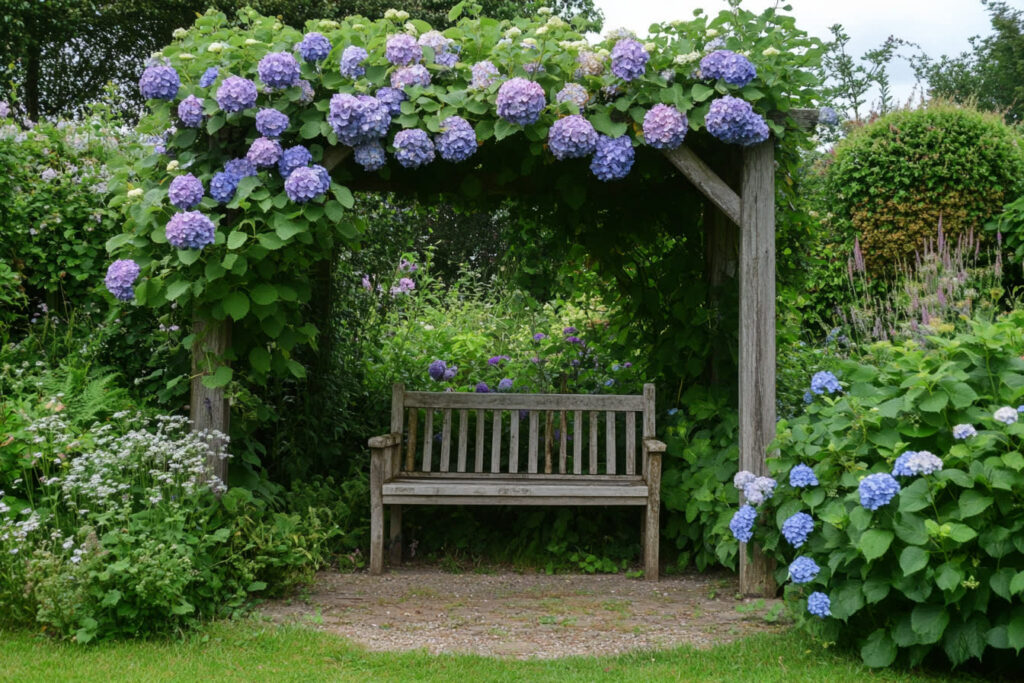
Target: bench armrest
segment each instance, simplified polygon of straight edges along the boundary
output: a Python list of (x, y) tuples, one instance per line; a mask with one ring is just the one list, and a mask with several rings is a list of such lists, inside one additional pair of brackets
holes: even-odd
[(651, 454), (660, 454), (665, 452), (667, 448), (666, 444), (663, 442), (653, 438), (648, 438), (643, 440), (643, 448), (646, 453)]
[(382, 449), (392, 447), (398, 445), (401, 441), (401, 435), (397, 433), (393, 433), (389, 434), (376, 436), (369, 439), (368, 444), (369, 448), (374, 449)]

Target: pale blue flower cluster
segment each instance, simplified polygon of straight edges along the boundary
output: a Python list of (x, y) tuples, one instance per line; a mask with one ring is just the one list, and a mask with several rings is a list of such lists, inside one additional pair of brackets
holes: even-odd
[(255, 166), (247, 158), (236, 158), (225, 163), (224, 171), (230, 175), (238, 181), (245, 177), (256, 176), (258, 171)]
[(200, 249), (209, 244), (213, 244), (215, 240), (215, 227), (213, 223), (208, 217), (197, 211), (187, 211), (174, 214), (166, 225), (165, 230), (166, 237), (171, 246), (180, 249)]
[(229, 113), (238, 112), (251, 107), (255, 104), (258, 93), (256, 86), (251, 80), (237, 76), (230, 76), (222, 81), (216, 93), (216, 99), (219, 107), (224, 111)]
[(811, 558), (804, 556), (799, 556), (789, 565), (789, 575), (792, 581), (797, 584), (807, 583), (813, 580), (820, 571), (820, 567)]
[(407, 34), (393, 34), (387, 38), (385, 54), (388, 61), (397, 66), (403, 66), (418, 62), (422, 59), (422, 50), (416, 39)]
[(831, 107), (826, 106), (819, 109), (818, 122), (823, 125), (831, 127), (838, 125), (839, 121), (838, 113)]
[(387, 107), (389, 113), (392, 117), (399, 116), (401, 112), (401, 103), (408, 98), (402, 89), (384, 86), (378, 89), (374, 96)]
[(801, 488), (809, 486), (818, 486), (819, 482), (812, 468), (802, 463), (791, 468), (789, 479), (790, 486), (797, 488)]
[(238, 180), (225, 171), (215, 173), (210, 182), (209, 194), (214, 199), (220, 203), (227, 203), (232, 199), (237, 188)]
[(434, 145), (425, 131), (418, 129), (406, 129), (397, 133), (394, 138), (395, 157), (402, 166), (408, 168), (417, 168), (433, 161), (435, 157), (435, 150)]
[(976, 436), (977, 432), (976, 428), (970, 424), (958, 424), (953, 427), (952, 432), (954, 438), (958, 440), (964, 440)]
[(657, 104), (645, 114), (643, 122), (643, 135), (647, 144), (657, 149), (675, 149), (682, 143), (688, 130), (688, 120), (686, 115), (675, 107), (664, 104)]
[(744, 496), (747, 501), (755, 506), (759, 505), (773, 496), (777, 483), (774, 479), (764, 476), (757, 476), (750, 472), (746, 471), (740, 471), (734, 477), (734, 486), (742, 491)]
[(807, 603), (807, 609), (810, 614), (823, 618), (827, 616), (831, 616), (830, 605), (830, 598), (824, 593), (819, 591), (815, 591), (808, 596)]
[(450, 162), (460, 162), (466, 160), (476, 152), (478, 144), (475, 132), (471, 124), (463, 118), (458, 116), (452, 116), (445, 119), (442, 123), (442, 132), (435, 139), (435, 143), (438, 154), (443, 159)]
[(203, 117), (203, 100), (194, 95), (190, 95), (179, 103), (177, 110), (178, 116), (184, 126), (188, 128), (197, 128), (202, 125)]
[(113, 262), (108, 268), (105, 278), (105, 286), (114, 297), (122, 301), (131, 301), (134, 297), (134, 284), (140, 273), (140, 267), (134, 260), (122, 259)]
[(374, 141), (355, 147), (353, 155), (355, 161), (366, 171), (370, 172), (378, 170), (386, 164), (386, 153), (379, 141), (375, 140)]
[(500, 392), (507, 392), (513, 390), (513, 380), (510, 378), (502, 378), (499, 382), (496, 389)]
[(747, 503), (739, 508), (732, 518), (729, 524), (730, 531), (737, 540), (744, 543), (749, 542), (752, 537), (753, 531), (753, 525), (756, 519), (757, 515), (756, 509)]
[(942, 460), (930, 452), (926, 451), (913, 452), (907, 451), (899, 456), (894, 463), (892, 472), (893, 476), (914, 476), (931, 474), (942, 469), (943, 465)]
[(721, 79), (730, 84), (740, 87), (745, 86), (756, 77), (756, 70), (750, 61), (744, 56), (729, 50), (717, 50), (704, 57), (699, 64), (703, 78), (712, 80)]
[(354, 80), (365, 74), (365, 69), (362, 65), (363, 61), (367, 59), (368, 55), (367, 51), (360, 46), (350, 45), (345, 48), (340, 59), (340, 71), (341, 75)]
[(278, 168), (280, 176), (286, 179), (295, 169), (307, 166), (312, 163), (312, 154), (307, 148), (301, 145), (297, 145), (284, 149), (278, 162)]
[(582, 116), (577, 114), (558, 119), (549, 129), (548, 138), (548, 146), (555, 158), (561, 160), (586, 157), (594, 152), (596, 148), (598, 135), (592, 124)]
[(173, 67), (164, 65), (156, 65), (146, 68), (139, 80), (139, 86), (140, 92), (145, 99), (154, 99), (173, 100), (181, 86), (180, 78), (176, 71)]
[(322, 179), (317, 171), (308, 167), (300, 167), (291, 172), (284, 183), (285, 192), (291, 201), (298, 203), (306, 203), (324, 192)]
[(523, 126), (535, 123), (539, 118), (541, 111), (546, 107), (546, 97), (543, 89), (538, 83), (519, 77), (515, 77), (502, 84), (498, 91), (497, 100), (497, 114), (506, 121)]
[(318, 62), (323, 60), (329, 55), (332, 46), (329, 40), (322, 34), (318, 32), (310, 32), (305, 35), (302, 41), (297, 44), (296, 48), (304, 60), (308, 62)]
[(262, 135), (269, 138), (276, 138), (281, 136), (287, 129), (289, 125), (289, 117), (279, 110), (272, 108), (264, 108), (257, 113), (255, 119), (256, 130)]
[(440, 31), (433, 30), (423, 33), (418, 40), (418, 44), (423, 47), (428, 47), (433, 51), (435, 63), (449, 68), (454, 66), (458, 60), (458, 51), (453, 41), (446, 38)]
[(560, 103), (565, 102), (573, 102), (582, 112), (589, 100), (589, 95), (584, 87), (578, 83), (568, 82), (556, 95), (556, 102)]
[(611, 52), (611, 69), (614, 74), (625, 81), (632, 81), (643, 75), (650, 56), (639, 42), (630, 38), (618, 40)]
[(804, 512), (797, 512), (784, 521), (781, 530), (782, 534), (790, 544), (795, 547), (799, 547), (803, 545), (814, 528), (814, 520), (810, 515)]
[(1009, 425), (1017, 422), (1019, 417), (1019, 412), (1011, 407), (1009, 406), (1004, 406), (994, 412), (993, 417), (996, 421)]
[(819, 395), (826, 393), (840, 393), (842, 389), (836, 376), (832, 373), (828, 371), (819, 371), (812, 376), (810, 385), (810, 389), (814, 394)]
[(599, 135), (591, 162), (590, 167), (591, 172), (600, 180), (606, 182), (623, 178), (628, 175), (633, 165), (635, 157), (635, 151), (630, 137), (626, 135), (616, 138), (603, 135)]
[(281, 146), (277, 141), (264, 137), (260, 137), (255, 139), (251, 144), (245, 158), (258, 168), (268, 168), (277, 164), (283, 153)]
[(296, 85), (300, 78), (300, 68), (297, 60), (288, 52), (273, 52), (265, 55), (258, 63), (257, 70), (260, 80), (271, 88), (280, 89)]
[(474, 64), (471, 69), (471, 80), (470, 89), (485, 89), (498, 80), (500, 74), (496, 66), (488, 60), (484, 60)]
[(431, 83), (431, 78), (429, 73), (425, 66), (421, 64), (414, 64), (409, 66), (398, 68), (391, 74), (390, 81), (391, 87), (401, 89), (411, 86), (416, 85), (423, 87), (428, 87)]
[(187, 174), (175, 177), (171, 182), (168, 189), (168, 197), (171, 204), (180, 209), (190, 209), (199, 204), (204, 195), (204, 190), (202, 181), (192, 174)]
[(713, 101), (705, 120), (705, 127), (710, 134), (723, 142), (748, 146), (767, 140), (770, 132), (768, 126), (760, 115), (754, 112), (749, 102), (732, 96), (725, 96)]
[(889, 503), (899, 492), (901, 487), (894, 477), (888, 473), (876, 473), (866, 476), (860, 483), (858, 489), (861, 505), (870, 510), (875, 510)]
[(206, 69), (200, 78), (198, 87), (207, 88), (215, 82), (219, 74), (219, 67), (213, 66)]

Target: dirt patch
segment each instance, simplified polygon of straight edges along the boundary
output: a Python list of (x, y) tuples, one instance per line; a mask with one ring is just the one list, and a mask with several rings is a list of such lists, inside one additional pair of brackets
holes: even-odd
[(728, 574), (692, 574), (664, 577), (657, 584), (617, 575), (557, 575), (502, 573), (449, 574), (433, 567), (401, 567), (381, 576), (321, 572), (313, 586), (299, 598), (269, 602), (262, 611), (278, 622), (302, 622), (346, 637), (373, 651), (425, 649), (433, 653), (470, 653), (518, 658), (549, 658), (573, 655), (604, 655), (640, 649), (662, 649), (684, 644), (706, 648), (756, 632), (778, 629), (779, 602), (738, 598), (736, 578)]

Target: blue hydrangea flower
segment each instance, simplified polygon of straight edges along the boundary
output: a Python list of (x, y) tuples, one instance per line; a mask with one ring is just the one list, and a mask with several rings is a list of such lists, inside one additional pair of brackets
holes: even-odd
[(344, 93), (334, 95), (331, 100), (327, 119), (340, 141), (344, 144), (353, 147), (376, 140), (386, 135), (391, 119), (387, 106), (372, 96), (358, 96)]
[(179, 103), (177, 110), (178, 116), (184, 126), (188, 128), (197, 128), (202, 125), (203, 117), (203, 100), (194, 95), (190, 95)]
[(546, 107), (546, 97), (543, 89), (538, 83), (517, 77), (509, 80), (502, 84), (498, 91), (497, 98), (497, 112), (500, 117), (512, 123), (524, 126), (534, 123), (538, 120), (541, 112)]
[(165, 230), (166, 237), (171, 246), (180, 249), (200, 249), (209, 244), (214, 244), (216, 230), (214, 224), (208, 217), (197, 211), (186, 211), (174, 214), (166, 225)]
[(1009, 425), (1017, 422), (1020, 414), (1018, 411), (1008, 406), (1004, 406), (994, 412), (993, 417), (996, 421)]
[(114, 297), (122, 301), (131, 301), (134, 297), (134, 284), (140, 273), (140, 267), (135, 261), (128, 259), (121, 259), (113, 262), (108, 268), (105, 278), (105, 286)]
[(803, 545), (814, 528), (814, 522), (812, 517), (808, 514), (804, 512), (797, 512), (784, 521), (782, 527), (782, 534), (789, 543), (797, 548)]
[(253, 106), (256, 101), (258, 93), (256, 86), (251, 80), (236, 76), (230, 76), (222, 81), (216, 93), (216, 99), (219, 107), (224, 111), (229, 113), (242, 111)]
[(260, 80), (268, 86), (277, 89), (290, 87), (297, 84), (300, 78), (300, 67), (294, 56), (286, 52), (276, 52), (266, 54), (257, 65), (257, 70)]
[(322, 180), (319, 174), (311, 168), (297, 168), (289, 174), (284, 184), (285, 191), (290, 200), (297, 203), (308, 202), (323, 193)]
[(310, 167), (317, 176), (320, 182), (321, 193), (325, 193), (330, 189), (331, 183), (331, 178), (329, 173), (325, 167), (315, 164)]
[(803, 396), (803, 400), (805, 404), (809, 404), (813, 402), (813, 395), (809, 390), (805, 391), (805, 392)]
[(789, 571), (789, 576), (794, 583), (801, 584), (810, 582), (816, 577), (820, 570), (819, 566), (810, 558), (805, 556), (799, 556), (790, 564)]
[(476, 62), (471, 68), (471, 78), (470, 89), (479, 90), (485, 89), (497, 81), (500, 77), (500, 73), (496, 66), (491, 62), (487, 60)]
[(631, 139), (627, 134), (615, 139), (605, 135), (599, 135), (597, 141), (594, 154), (591, 161), (590, 170), (598, 179), (605, 182), (624, 178), (629, 174), (635, 159), (635, 152)]
[(952, 432), (954, 438), (958, 440), (964, 440), (976, 436), (977, 432), (976, 428), (970, 424), (958, 424), (953, 427)]
[(643, 122), (643, 135), (647, 144), (657, 149), (674, 149), (681, 145), (688, 131), (688, 119), (686, 115), (675, 107), (664, 104), (657, 104), (646, 113)]
[(405, 129), (396, 134), (393, 143), (395, 150), (395, 157), (402, 166), (408, 168), (416, 168), (431, 162), (435, 157), (434, 145), (425, 131), (418, 129)]
[(426, 87), (430, 85), (431, 81), (430, 75), (426, 67), (421, 64), (416, 64), (405, 67), (400, 67), (393, 72), (390, 77), (390, 83), (392, 87), (400, 89), (415, 85)]
[(368, 57), (367, 51), (359, 46), (351, 45), (346, 47), (342, 54), (340, 61), (340, 71), (341, 75), (354, 80), (361, 77), (365, 74), (365, 68), (361, 65)]
[(199, 81), (199, 86), (203, 88), (207, 88), (215, 82), (219, 74), (219, 69), (215, 65), (206, 69)]
[(484, 382), (479, 382), (475, 388), (475, 393), (491, 393), (489, 386)]
[(750, 103), (732, 96), (724, 96), (713, 101), (705, 120), (706, 129), (712, 135), (723, 142), (748, 146), (763, 142), (768, 139), (770, 131), (763, 118), (752, 110)]
[(287, 129), (289, 125), (289, 117), (285, 114), (276, 109), (270, 108), (264, 108), (259, 111), (255, 118), (255, 124), (258, 132), (262, 135), (268, 138), (276, 138), (281, 136)]
[(177, 94), (180, 87), (180, 77), (172, 66), (158, 65), (147, 67), (138, 81), (140, 92), (145, 99), (154, 99), (173, 100)]
[(512, 390), (513, 386), (513, 380), (510, 378), (504, 378), (500, 380), (497, 386), (497, 391), (502, 392), (507, 392)]
[(771, 498), (777, 485), (776, 481), (769, 477), (759, 476), (743, 487), (743, 495), (748, 502), (756, 506)]
[(791, 468), (789, 479), (790, 486), (797, 488), (819, 485), (819, 482), (812, 468), (802, 463)]
[(458, 116), (452, 116), (445, 119), (442, 123), (442, 132), (435, 137), (435, 143), (438, 154), (444, 160), (456, 163), (466, 160), (474, 154), (478, 146), (475, 132), (471, 124), (463, 118)]
[(393, 117), (401, 115), (401, 103), (408, 98), (402, 89), (384, 86), (378, 89), (374, 96), (387, 107), (389, 114)]
[(224, 170), (238, 182), (243, 178), (257, 175), (258, 171), (251, 161), (245, 158), (236, 158), (225, 163)]
[(815, 394), (820, 395), (824, 393), (840, 393), (842, 389), (836, 376), (832, 373), (828, 371), (821, 371), (814, 374), (811, 379), (810, 390)]
[(730, 531), (737, 540), (744, 543), (749, 542), (752, 537), (753, 531), (753, 525), (756, 519), (757, 515), (755, 508), (749, 505), (742, 505), (733, 516), (729, 524)]
[(632, 81), (643, 75), (650, 56), (639, 42), (629, 38), (618, 40), (611, 52), (611, 69), (614, 74), (625, 81)]
[(459, 59), (458, 51), (444, 51), (442, 52), (435, 53), (434, 62), (439, 65), (451, 69), (458, 63)]
[(322, 34), (318, 32), (310, 32), (305, 35), (302, 41), (298, 43), (296, 47), (303, 59), (308, 62), (318, 62), (323, 60), (329, 55), (332, 46), (329, 40)]
[(813, 615), (823, 618), (827, 616), (831, 616), (830, 607), (830, 599), (826, 594), (819, 591), (815, 591), (808, 596), (807, 603), (808, 612)]
[(831, 127), (838, 125), (839, 121), (838, 113), (831, 107), (826, 106), (819, 109), (819, 113), (818, 122), (823, 125)]
[(894, 463), (892, 472), (893, 476), (917, 476), (923, 474), (929, 474), (942, 469), (943, 465), (942, 460), (930, 452), (926, 451), (915, 452), (913, 451), (907, 451), (899, 456)]
[(376, 171), (383, 167), (386, 163), (386, 154), (384, 149), (379, 141), (375, 140), (374, 141), (354, 147), (354, 159), (364, 170), (369, 172)]
[(301, 95), (298, 102), (302, 104), (310, 104), (314, 100), (315, 94), (312, 86), (309, 81), (302, 79), (297, 84), (300, 89)]
[(312, 155), (308, 149), (301, 145), (296, 145), (285, 149), (284, 149), (278, 162), (278, 169), (282, 178), (287, 178), (295, 169), (312, 164)]
[(744, 56), (728, 50), (717, 50), (704, 57), (700, 63), (701, 73), (705, 79), (721, 79), (730, 84), (740, 87), (745, 86), (756, 77), (756, 70), (749, 60)]
[(389, 62), (397, 66), (405, 66), (413, 63), (418, 62), (422, 59), (422, 50), (416, 39), (407, 34), (394, 34), (389, 36), (386, 42), (386, 46), (385, 55)]
[(168, 197), (172, 205), (182, 209), (190, 209), (199, 204), (204, 195), (204, 189), (201, 180), (200, 180), (191, 173), (175, 177), (171, 182), (168, 189)]
[(267, 168), (277, 164), (282, 155), (282, 150), (281, 146), (277, 141), (264, 137), (254, 139), (250, 147), (245, 158), (258, 168)]
[(900, 490), (900, 485), (893, 476), (888, 473), (876, 473), (866, 476), (860, 483), (858, 489), (861, 505), (870, 510), (876, 510), (892, 500)]
[(431, 362), (428, 367), (428, 373), (432, 380), (440, 382), (444, 380), (446, 371), (448, 369), (445, 361), (438, 359)]
[(572, 82), (568, 82), (556, 95), (556, 102), (560, 103), (565, 102), (573, 102), (582, 112), (590, 98), (588, 93), (582, 85)]
[(596, 148), (598, 135), (592, 124), (582, 116), (577, 114), (558, 119), (549, 129), (548, 140), (548, 146), (555, 158), (561, 160), (573, 158), (581, 158), (592, 154)]
[(224, 171), (215, 174), (210, 181), (210, 188), (209, 192), (211, 197), (220, 203), (227, 203), (232, 199), (237, 188), (238, 180), (228, 172)]

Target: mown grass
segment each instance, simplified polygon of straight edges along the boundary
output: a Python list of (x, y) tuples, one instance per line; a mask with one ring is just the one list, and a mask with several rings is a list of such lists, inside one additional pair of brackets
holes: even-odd
[(822, 648), (797, 632), (757, 635), (705, 651), (684, 647), (671, 650), (610, 657), (578, 657), (555, 660), (515, 661), (468, 655), (431, 655), (424, 652), (373, 654), (337, 636), (301, 626), (279, 626), (251, 619), (213, 624), (182, 640), (121, 641), (84, 646), (56, 642), (25, 631), (0, 631), (0, 681), (100, 681), (356, 681), (574, 681), (754, 681), (758, 683), (811, 681), (831, 683), (873, 681), (906, 682), (952, 680), (942, 674), (867, 669), (852, 655)]

